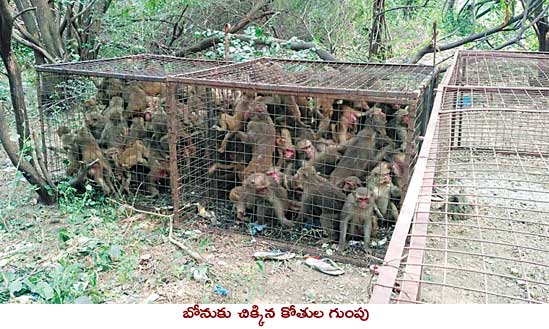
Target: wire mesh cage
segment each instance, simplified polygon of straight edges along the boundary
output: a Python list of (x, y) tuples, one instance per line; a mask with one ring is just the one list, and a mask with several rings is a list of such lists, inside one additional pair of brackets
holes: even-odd
[[(446, 77), (437, 96), (418, 164), (400, 215), (371, 299), (373, 303), (397, 302), (402, 303), (549, 303), (549, 133), (549, 89), (528, 86), (521, 88), (448, 85), (456, 81), (455, 75)], [(491, 56), (506, 59), (508, 64), (520, 59), (541, 57), (545, 54), (505, 53)], [(454, 68), (462, 64), (459, 53), (450, 72), (460, 72)], [(542, 85), (547, 85), (548, 80), (540, 80)]]
[(197, 115), (206, 119), (194, 137), (184, 124), (179, 130), (178, 160), (178, 182), (177, 187), (179, 215), (185, 218), (196, 218), (196, 210), (188, 211), (190, 205), (199, 203), (198, 216), (207, 218), (219, 226), (279, 241), (291, 247), (326, 244), (332, 248), (331, 242), (337, 244), (342, 256), (351, 259), (368, 251), (381, 255), (399, 210), (401, 200), (406, 190), (410, 171), (416, 158), (424, 123), (425, 113), (429, 112), (435, 73), (432, 67), (411, 65), (374, 65), (351, 63), (261, 59), (170, 77), (173, 109), (178, 108), (178, 99), (192, 91), (198, 91), (200, 103), (194, 111), (183, 115), (191, 123)]
[[(55, 181), (62, 182), (77, 189), (84, 189), (88, 184), (104, 194), (124, 199), (136, 206), (167, 210), (172, 209), (170, 177), (170, 122), (177, 120), (178, 116), (169, 119), (166, 107), (167, 90), (166, 77), (170, 74), (183, 73), (228, 64), (224, 62), (180, 58), (156, 55), (137, 55), (118, 58), (61, 64), (38, 66), (38, 95), (40, 106), (41, 139), (45, 165)], [(193, 95), (185, 95), (184, 106), (192, 106)]]
[(549, 53), (531, 52), (513, 52), (491, 51), (459, 51), (457, 54), (456, 64), (450, 81), (450, 85), (478, 86), (491, 87), (511, 87), (522, 88), (526, 87), (537, 88), (541, 87), (545, 88), (549, 87)]

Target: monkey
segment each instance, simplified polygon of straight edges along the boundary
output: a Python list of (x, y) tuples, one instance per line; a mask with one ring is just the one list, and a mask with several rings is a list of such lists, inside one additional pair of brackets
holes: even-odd
[[(155, 149), (167, 149), (167, 138), (162, 137), (167, 136), (168, 130), (168, 116), (166, 112), (163, 107), (158, 103), (150, 116), (150, 122), (145, 124), (147, 131), (152, 133), (152, 140), (154, 144), (151, 146)], [(163, 146), (162, 141), (166, 142)]]
[(280, 101), (276, 103), (281, 105), (284, 107), (282, 115), (279, 114), (279, 118), (285, 123), (285, 122), (288, 117), (299, 126), (305, 128), (310, 127), (301, 120), (301, 112), (295, 96), (287, 95), (277, 95)]
[(229, 141), (234, 135), (234, 134), (242, 129), (244, 125), (250, 117), (251, 113), (250, 106), (254, 99), (254, 93), (246, 92), (241, 95), (241, 97), (237, 100), (234, 111), (234, 115), (230, 115), (225, 113), (221, 113), (219, 120), (219, 125), (218, 130), (228, 130), (218, 150), (219, 153), (223, 153), (225, 150)]
[(291, 133), (288, 128), (280, 128), (280, 134), (276, 138), (277, 153), (279, 154), (279, 159), (276, 165), (286, 172), (291, 172), (294, 158), (295, 156), (295, 147), (293, 144)]
[[(244, 180), (241, 190), (238, 190), (238, 200), (236, 204), (237, 216), (240, 219), (244, 217), (245, 209), (251, 205), (255, 205), (256, 211), (257, 222), (262, 224), (265, 223), (265, 218), (269, 216), (269, 211), (272, 211), (277, 220), (284, 226), (292, 227), (293, 223), (285, 217), (285, 211), (288, 205), (287, 191), (264, 173), (253, 173)], [(233, 197), (235, 192), (233, 192)]]
[(302, 221), (315, 213), (320, 213), (320, 222), (325, 236), (332, 240), (335, 240), (334, 220), (336, 221), (344, 204), (346, 197), (344, 193), (336, 186), (324, 178), (318, 175), (314, 167), (309, 165), (306, 165), (297, 171), (296, 180), (298, 186), (302, 191), (301, 208), (298, 217), (298, 221)]
[(91, 78), (92, 81), (98, 90), (96, 94), (96, 98), (99, 103), (104, 105), (108, 104), (112, 97), (119, 97), (124, 95), (126, 87), (126, 82), (123, 80), (115, 78), (103, 78), (99, 79), (95, 78)]
[(76, 135), (72, 133), (68, 127), (64, 126), (60, 126), (56, 132), (61, 141), (62, 148), (67, 157), (68, 165), (65, 173), (69, 176), (75, 175), (80, 167), (80, 162), (81, 156), (79, 146), (76, 142)]
[(337, 126), (338, 128), (336, 133), (334, 130), (334, 136), (337, 143), (342, 143), (346, 141), (351, 137), (349, 131), (351, 129), (357, 126), (359, 118), (366, 114), (347, 105), (342, 105), (340, 112), (341, 112)]
[(364, 248), (368, 248), (373, 230), (374, 211), (376, 198), (368, 188), (360, 187), (348, 195), (340, 215), (339, 240), (338, 251), (342, 253), (345, 248), (345, 245), (348, 227), (350, 223), (352, 231), (358, 230), (361, 225), (363, 229)]
[(108, 105), (103, 114), (108, 117), (110, 113), (115, 111), (124, 112), (124, 99), (118, 96), (113, 96), (109, 101)]
[[(124, 100), (127, 104), (126, 111), (126, 116), (128, 119), (137, 116), (143, 116), (148, 104), (149, 97), (146, 92), (142, 89), (137, 81), (129, 83), (125, 93), (123, 94)], [(150, 118), (146, 117), (145, 118), (146, 121), (150, 121)]]
[(377, 133), (372, 127), (365, 127), (354, 137), (344, 144), (345, 152), (338, 162), (336, 167), (330, 175), (330, 181), (336, 185), (341, 184), (341, 181), (350, 176), (356, 176), (360, 178), (364, 175), (364, 173), (373, 168), (376, 164), (376, 159), (380, 158), (379, 151), (376, 149)]
[(245, 143), (251, 144), (252, 148), (252, 158), (243, 172), (242, 171), (241, 180), (243, 181), (251, 174), (257, 172), (264, 172), (273, 165), (273, 153), (275, 152), (276, 144), (276, 132), (274, 124), (267, 111), (267, 107), (264, 103), (254, 102), (253, 105), (253, 112), (246, 128), (247, 132), (237, 131), (235, 133), (238, 139)]
[(387, 132), (389, 137), (394, 140), (397, 147), (401, 152), (406, 152), (407, 132), (409, 128), (410, 121), (409, 120), (409, 113), (407, 108), (403, 109), (398, 109), (396, 112), (394, 117), (389, 121), (388, 126)]
[(393, 180), (393, 184), (402, 190), (404, 186), (404, 177), (403, 177), (406, 164), (405, 162), (406, 160), (406, 155), (407, 154), (403, 153), (392, 154), (392, 164)]
[(110, 178), (113, 176), (111, 166), (105, 158), (95, 138), (88, 128), (84, 127), (80, 128), (75, 134), (66, 126), (61, 126), (57, 131), (63, 143), (63, 148), (68, 152), (67, 155), (71, 163), (67, 172), (68, 175), (74, 174), (77, 170), (85, 174), (77, 176), (81, 177), (70, 184), (74, 186), (81, 185), (86, 176), (91, 177), (101, 188), (106, 195), (108, 195), (115, 191)]
[(143, 117), (133, 117), (131, 123), (129, 130), (128, 137), (128, 142), (129, 144), (135, 141), (139, 140), (143, 141), (148, 139), (148, 132), (145, 126), (145, 121)]
[[(391, 175), (391, 167), (389, 163), (383, 162), (374, 168), (367, 179), (367, 187), (371, 190), (375, 197), (376, 201), (376, 212), (380, 219), (387, 221), (395, 221), (398, 217), (398, 209), (392, 200), (401, 197), (401, 192), (399, 188), (393, 185)], [(378, 227), (377, 216), (373, 222), (373, 232), (377, 232)]]
[(123, 113), (118, 109), (111, 109), (108, 115), (108, 119), (102, 132), (99, 144), (105, 148), (121, 148), (126, 144), (126, 140), (128, 133), (127, 121)]
[(364, 125), (374, 129), (377, 133), (377, 137), (376, 148), (381, 149), (387, 146), (392, 147), (393, 143), (391, 139), (388, 137), (386, 129), (387, 123), (387, 119), (386, 115), (379, 106), (376, 105), (370, 109), (365, 113), (366, 119), (367, 119)]
[(296, 146), (296, 158), (297, 164), (296, 168), (298, 169), (307, 164), (314, 166), (317, 171), (321, 172), (322, 175), (328, 175), (330, 174), (341, 155), (338, 151), (336, 147), (325, 147), (323, 152), (318, 152), (313, 145), (311, 141), (302, 139), (297, 141)]
[(147, 177), (146, 183), (146, 188), (150, 195), (148, 196), (151, 198), (157, 197), (159, 194), (158, 185), (162, 185), (169, 186), (170, 175), (169, 158), (167, 157), (162, 157), (161, 154), (156, 154), (152, 151), (148, 160), (149, 172), (146, 177)]
[(100, 139), (101, 135), (106, 123), (105, 117), (97, 107), (92, 107), (84, 113), (84, 120), (87, 127), (96, 139)]
[[(326, 97), (321, 97), (316, 100), (314, 111), (321, 117), (317, 133), (319, 137), (326, 137), (325, 135), (329, 130), (334, 110), (333, 105), (334, 99)], [(321, 113), (320, 109), (324, 110)]]
[(338, 187), (340, 187), (344, 193), (348, 195), (350, 193), (354, 191), (362, 185), (361, 179), (355, 176), (349, 176), (342, 181)]
[(145, 146), (141, 140), (136, 140), (127, 146), (121, 154), (117, 158), (117, 165), (121, 166), (122, 168), (129, 169), (139, 164), (145, 165), (148, 163), (147, 158), (149, 158), (151, 153), (149, 149)]

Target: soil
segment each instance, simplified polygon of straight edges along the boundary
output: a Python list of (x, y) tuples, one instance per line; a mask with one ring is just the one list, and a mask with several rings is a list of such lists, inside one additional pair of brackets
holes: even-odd
[[(257, 262), (252, 256), (254, 252), (276, 249), (271, 243), (245, 235), (233, 233), (220, 234), (206, 233), (207, 228), (196, 223), (191, 226), (179, 225), (174, 232), (175, 236), (207, 259), (211, 265), (209, 274), (211, 281), (203, 283), (193, 279), (193, 267), (198, 268), (191, 258), (167, 240), (168, 219), (155, 216), (146, 216), (133, 220), (135, 214), (119, 211), (114, 223), (94, 215), (95, 209), (83, 210), (87, 215), (85, 221), (76, 223), (71, 219), (73, 214), (56, 206), (44, 206), (36, 202), (36, 196), (24, 179), (15, 179), (15, 169), (3, 151), (0, 152), (0, 198), (3, 207), (10, 202), (14, 207), (8, 212), (0, 213), (5, 229), (0, 228), (0, 271), (10, 271), (23, 277), (33, 273), (51, 270), (60, 258), (89, 265), (93, 263), (90, 257), (73, 256), (70, 245), (59, 243), (59, 231), (66, 230), (79, 235), (78, 242), (83, 237), (120, 245), (124, 257), (109, 270), (98, 272), (95, 290), (101, 295), (100, 302), (109, 303), (141, 303), (145, 302), (164, 303), (367, 303), (372, 287), (372, 278), (367, 268), (340, 263), (346, 273), (338, 277), (328, 276), (306, 266), (300, 252), (295, 259), (286, 262), (274, 261)], [(31, 302), (37, 299), (11, 296), (6, 302)], [(215, 284), (227, 289), (228, 295), (222, 296), (214, 291)]]
[(452, 195), (463, 194), (468, 207), (459, 216), (445, 215), (449, 210), (444, 202), (433, 202), (432, 207), (431, 223), (428, 227), (427, 249), (425, 255), (423, 277), (425, 281), (420, 290), (421, 301), (431, 303), (500, 303), (549, 302), (549, 179), (547, 163), (543, 158), (523, 156), (452, 151), (449, 155), (449, 160), (438, 162), (435, 180), (435, 189), (438, 196), (445, 198)]

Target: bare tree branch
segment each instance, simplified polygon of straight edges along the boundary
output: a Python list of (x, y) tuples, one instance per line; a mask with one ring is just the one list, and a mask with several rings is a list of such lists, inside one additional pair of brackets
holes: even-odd
[[(255, 6), (251, 9), (249, 13), (244, 16), (241, 20), (230, 29), (229, 33), (233, 34), (239, 32), (251, 23), (264, 17), (272, 15), (276, 13), (275, 11), (269, 11), (257, 13), (264, 5), (266, 1), (261, 1)], [(211, 47), (220, 39), (217, 37), (211, 37), (206, 39), (205, 39), (198, 43), (175, 52), (175, 56), (182, 57), (186, 56), (190, 54), (202, 51)]]

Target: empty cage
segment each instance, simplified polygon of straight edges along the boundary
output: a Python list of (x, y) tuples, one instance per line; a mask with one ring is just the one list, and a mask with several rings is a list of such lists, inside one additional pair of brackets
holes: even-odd
[[(170, 140), (177, 142), (169, 133), (169, 127), (178, 117), (168, 117), (166, 79), (167, 75), (189, 72), (228, 64), (216, 61), (187, 59), (155, 55), (137, 55), (117, 58), (72, 63), (37, 66), (42, 149), (46, 167), (56, 182), (64, 181), (75, 189), (84, 189), (89, 182), (97, 191), (140, 207), (168, 210), (172, 209), (171, 189)], [(182, 101), (187, 105), (188, 96)]]
[[(473, 72), (467, 64), (461, 72), (455, 68), (463, 64), (459, 52), (438, 93), (418, 163), (400, 216), (372, 296), (371, 302), (425, 303), (548, 303), (549, 292), (549, 88), (525, 86), (521, 87), (473, 86), (451, 85), (460, 79), (454, 75), (463, 72)], [(507, 58), (499, 64), (512, 67), (514, 62), (533, 63), (535, 67), (548, 67), (549, 57), (543, 54), (510, 53), (490, 54), (490, 58)], [(538, 80), (540, 86), (548, 86), (549, 82), (547, 78)], [(466, 53), (471, 58), (484, 56), (483, 51), (478, 54)], [(475, 61), (471, 66), (480, 68)], [(530, 76), (541, 77), (539, 73)]]
[[(199, 215), (219, 226), (292, 244), (331, 246), (338, 243), (343, 256), (354, 256), (372, 248), (374, 254), (382, 255), (407, 187), (410, 172), (416, 160), (426, 116), (430, 110), (435, 73), (431, 66), (324, 62), (262, 58), (246, 62), (170, 77), (173, 113), (185, 109), (184, 120), (179, 122), (177, 153), (178, 159), (177, 198), (180, 218), (196, 219), (196, 209), (188, 206), (199, 204)], [(193, 108), (182, 108), (180, 101), (186, 94), (193, 94), (198, 105)], [(196, 125), (194, 119), (204, 124)]]

